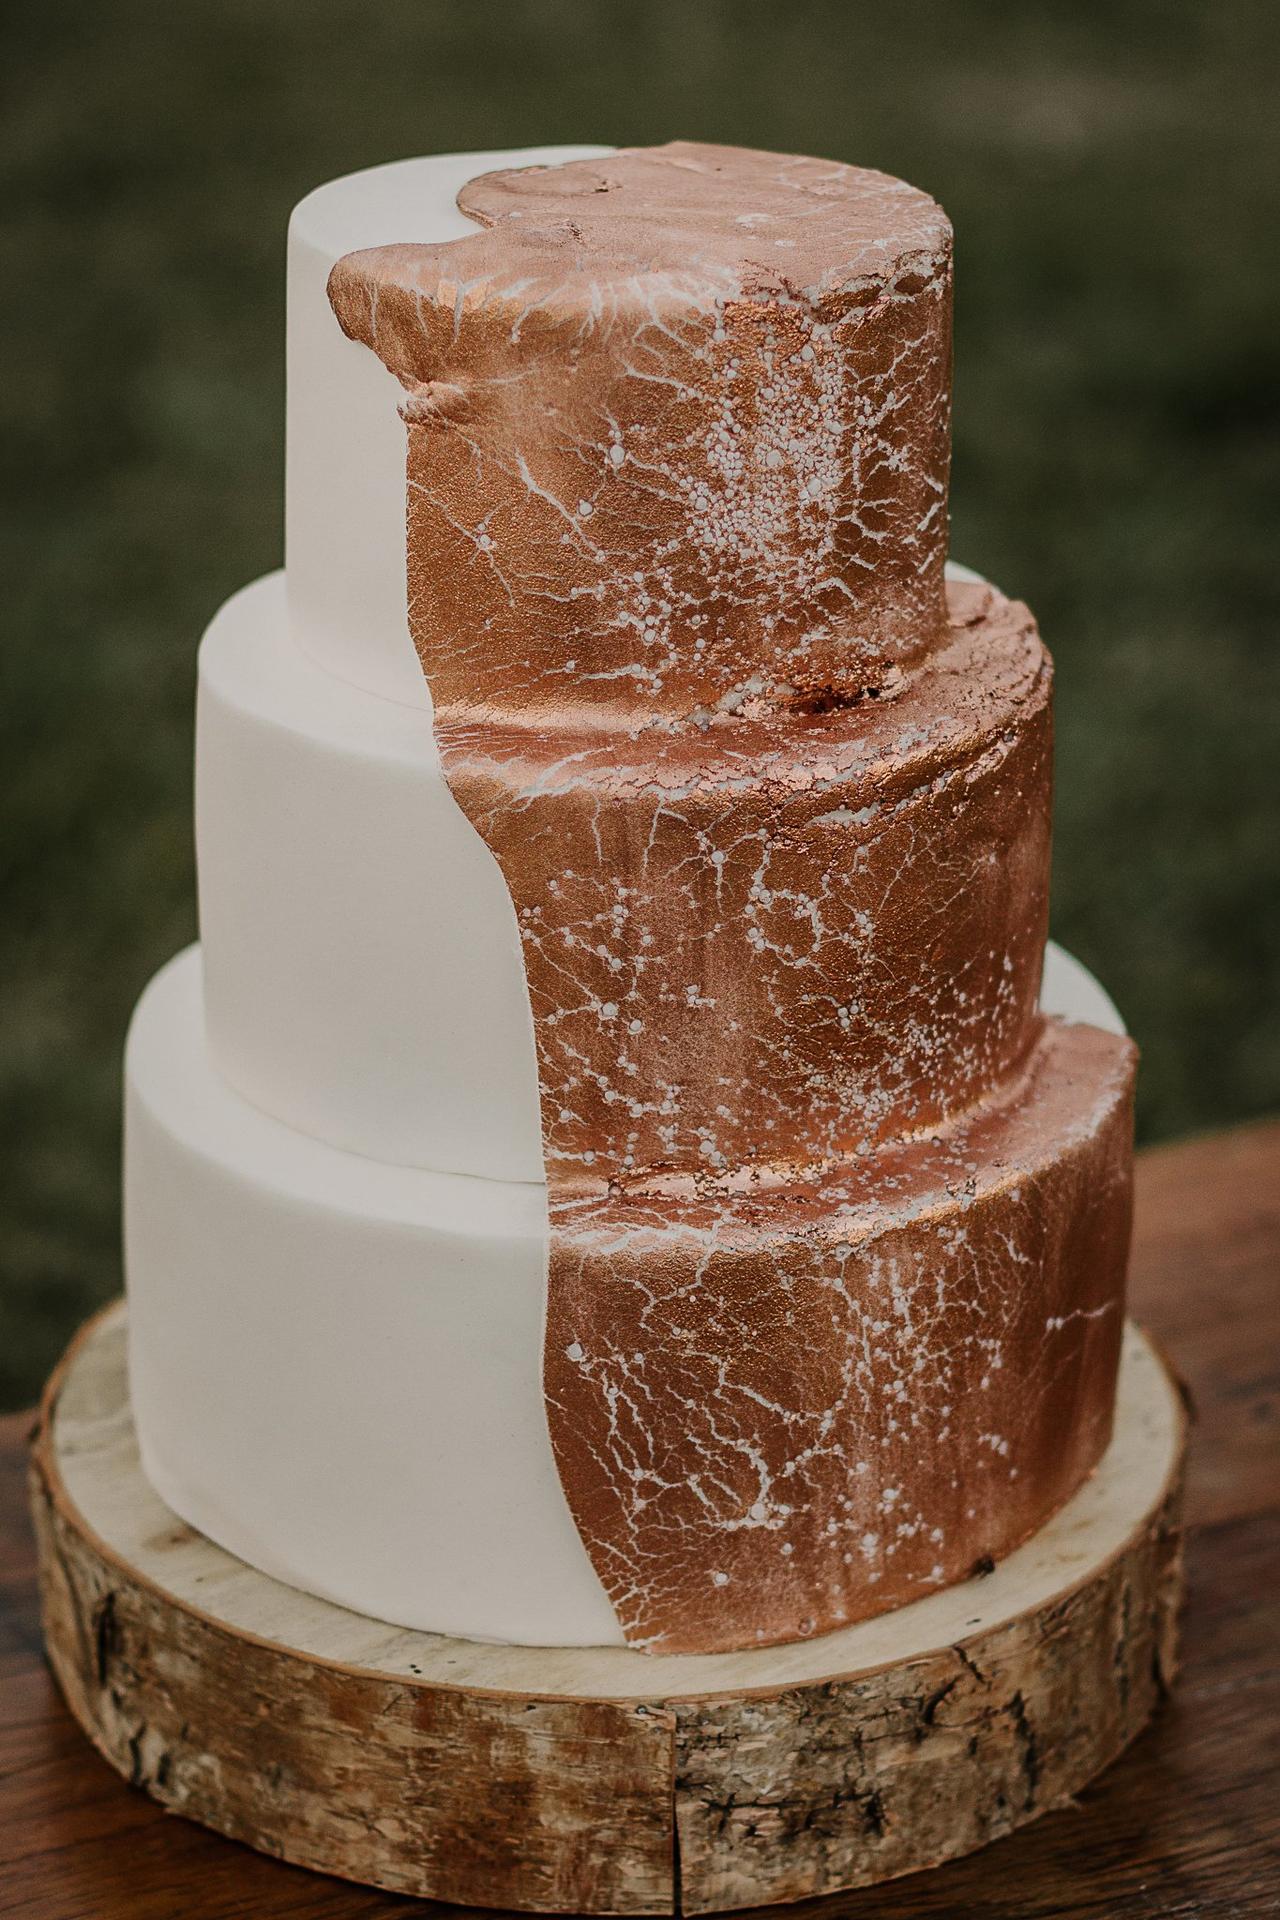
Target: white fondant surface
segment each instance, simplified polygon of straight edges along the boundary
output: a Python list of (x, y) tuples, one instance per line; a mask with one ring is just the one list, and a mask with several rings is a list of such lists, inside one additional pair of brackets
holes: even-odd
[[(199, 951), (193, 947), (168, 965), (147, 988), (133, 1020), (126, 1060), (125, 1249), (130, 1308), (131, 1387), (145, 1471), (175, 1513), (241, 1558), (284, 1581), (397, 1625), (534, 1645), (620, 1645), (622, 1636), (567, 1510), (547, 1435), (541, 1380), (546, 1248), (545, 1190), (538, 1184), (481, 1180), (393, 1166), (339, 1150), (283, 1126), (238, 1097), (212, 1065), (204, 1040)], [(1060, 1015), (1118, 1024), (1103, 992), (1079, 964), (1052, 948), (1046, 996)]]
[(185, 1520), (264, 1572), (397, 1624), (538, 1644), (618, 1644), (618, 1625), (568, 1513), (549, 1444), (540, 1380), (545, 1274), (545, 1198), (542, 1188), (391, 1168), (325, 1146), (282, 1127), (238, 1098), (210, 1065), (202, 1036), (200, 955), (194, 947), (169, 964), (149, 986), (136, 1011), (126, 1054), (125, 1252), (130, 1305), (131, 1390), (145, 1469), (163, 1498)]
[(373, 1159), (497, 1179), (541, 1181), (543, 1169), (536, 1057), (518, 930), (507, 886), (488, 848), (455, 803), (441, 772), (428, 714), (357, 690), (329, 675), (292, 643), (285, 615), (283, 575), (273, 575), (240, 592), (218, 614), (201, 646), (196, 753), (196, 831), (209, 1048), (220, 1071), (247, 1099), (292, 1128)]
[(1041, 1007), (1044, 1012), (1073, 1024), (1087, 1024), (1118, 1035), (1126, 1034), (1126, 1027), (1117, 1007), (1093, 974), (1061, 946), (1049, 941), (1046, 949), (1041, 989)]
[(459, 188), (476, 175), (501, 168), (548, 164), (607, 153), (610, 147), (588, 145), (432, 156), (385, 165), (332, 181), (306, 197), (293, 211), (288, 235), (286, 550), (290, 617), (298, 643), (322, 665), (357, 686), (421, 708), (430, 704), (406, 625), (405, 431), (397, 412), (400, 389), (373, 354), (344, 337), (329, 305), (325, 286), (335, 262), (350, 251), (397, 242), (441, 242), (475, 230), (454, 204)]

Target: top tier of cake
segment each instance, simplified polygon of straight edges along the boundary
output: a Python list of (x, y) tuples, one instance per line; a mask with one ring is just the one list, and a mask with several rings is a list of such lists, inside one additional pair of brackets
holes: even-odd
[(676, 143), (545, 168), (506, 170), (468, 181), (457, 204), (476, 224), (464, 238), (367, 248), (337, 263), (328, 290), (346, 334), (369, 345), (401, 383), (408, 434), (409, 547), (416, 561), (412, 623), (435, 702), (452, 714), (501, 715), (541, 729), (661, 725), (760, 707), (827, 708), (885, 690), (942, 637), (950, 378), (951, 240), (945, 215), (927, 196), (879, 173), (822, 161)]
[(398, 385), (372, 354), (342, 335), (325, 290), (334, 265), (352, 250), (388, 244), (447, 242), (474, 233), (476, 224), (458, 209), (457, 193), (478, 173), (606, 155), (608, 147), (579, 145), (432, 156), (386, 164), (329, 182), (306, 196), (292, 212), (288, 236), (286, 556), (288, 623), (292, 641), (311, 661), (350, 686), (405, 706), (430, 710), (430, 692), (406, 633), (405, 430), (397, 413)]

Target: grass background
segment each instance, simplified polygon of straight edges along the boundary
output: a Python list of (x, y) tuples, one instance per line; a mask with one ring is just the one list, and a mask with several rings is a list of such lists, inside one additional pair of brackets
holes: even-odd
[(681, 134), (854, 159), (901, 173), (942, 200), (959, 231), (953, 552), (1033, 602), (1058, 663), (1060, 727), (1054, 929), (1112, 988), (1144, 1049), (1139, 1132), (1148, 1140), (1240, 1119), (1280, 1105), (1280, 814), (1277, 807), (1277, 249), (1280, 191), (1274, 100), (1280, 19), (1272, 0), (881, 0), (247, 0), (44, 0), (8, 14), (0, 153), (0, 440), (3, 574), (0, 1021), (0, 1405), (29, 1398), (79, 1316), (118, 1287), (119, 1055), (130, 1006), (151, 971), (195, 932), (190, 808), (193, 653), (201, 628), (225, 594), (280, 560), (283, 402), (283, 240), (290, 204), (325, 177), (415, 152), (585, 139), (649, 142)]

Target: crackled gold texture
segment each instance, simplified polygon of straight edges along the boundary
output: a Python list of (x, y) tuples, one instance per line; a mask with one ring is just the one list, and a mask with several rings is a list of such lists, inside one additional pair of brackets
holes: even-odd
[(738, 701), (758, 689), (814, 695), (880, 685), (927, 646), (941, 625), (949, 437), (951, 244), (947, 220), (928, 197), (881, 174), (816, 160), (678, 143), (559, 167), (485, 176), (464, 187), (458, 204), (488, 229), (443, 246), (389, 246), (348, 256), (334, 268), (329, 293), (344, 330), (373, 347), (407, 390), (411, 625), (436, 702), (444, 708), (533, 712), (647, 720)]
[(551, 1437), (570, 1510), (631, 1643), (668, 1650), (727, 1648), (803, 1636), (891, 1607), (1009, 1550), (1064, 1500), (1100, 1457), (1110, 1426), (1127, 1248), (1132, 1050), (1123, 1041), (1042, 1022), (1037, 1010), (1049, 866), (1052, 672), (1028, 610), (981, 586), (945, 588), (951, 234), (934, 203), (895, 180), (828, 162), (682, 144), (471, 181), (458, 201), (485, 229), (440, 247), (385, 247), (340, 261), (329, 288), (341, 325), (379, 354), (406, 388), (410, 616), (450, 788), (499, 861), (518, 915), (538, 1050), (550, 1226), (545, 1379)]
[(580, 1530), (632, 1644), (666, 1652), (724, 1649), (804, 1637), (906, 1602), (1012, 1550), (1072, 1493), (1101, 1456), (1110, 1433), (1130, 1217), (1131, 1045), (1093, 1030), (1049, 1024), (1022, 1081), (944, 1136), (897, 1147), (780, 1188), (681, 1191), (677, 1179), (559, 1207), (555, 1221), (545, 1371), (553, 1443)]
[(658, 1164), (718, 1170), (757, 1159), (805, 1165), (934, 1124), (992, 1090), (1024, 1059), (1036, 1033), (1038, 983), (1046, 929), (1050, 783), (1050, 670), (1029, 614), (984, 588), (954, 588), (950, 640), (905, 681), (897, 699), (819, 715), (736, 717), (698, 728), (626, 735), (530, 728), (519, 715), (486, 723), (437, 711), (437, 737), (451, 789), (503, 867), (521, 930), (539, 1054), (545, 1158), (553, 1178), (615, 1176)]

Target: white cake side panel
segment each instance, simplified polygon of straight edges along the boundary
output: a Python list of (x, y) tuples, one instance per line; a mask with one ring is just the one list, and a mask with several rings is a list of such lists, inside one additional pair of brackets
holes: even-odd
[(491, 853), (457, 806), (440, 769), (428, 716), (339, 683), (291, 644), (279, 574), (247, 588), (221, 609), (201, 647), (197, 717), (196, 834), (209, 1044), (216, 1066), (247, 1099), (291, 1128), (376, 1160), (498, 1179), (542, 1181), (543, 1163), (535, 1046), (518, 929), (507, 886)]
[(430, 704), (406, 625), (405, 430), (398, 415), (399, 387), (374, 356), (344, 337), (329, 305), (325, 286), (335, 262), (350, 251), (397, 242), (441, 242), (475, 230), (456, 207), (456, 193), (468, 179), (499, 168), (552, 164), (611, 151), (605, 146), (573, 146), (429, 157), (383, 166), (333, 181), (307, 196), (292, 213), (288, 239), (286, 550), (290, 616), (297, 641), (314, 659), (349, 682), (389, 698), (424, 708)]
[(375, 1617), (410, 1627), (532, 1644), (621, 1644), (617, 1622), (570, 1519), (548, 1440), (541, 1383), (546, 1198), (538, 1189), (381, 1168), (290, 1134), (234, 1096), (208, 1064), (202, 1037), (199, 952), (192, 948), (157, 976), (140, 1003), (128, 1043), (125, 1200), (131, 1389), (144, 1466), (162, 1498), (187, 1522), (262, 1571)]

